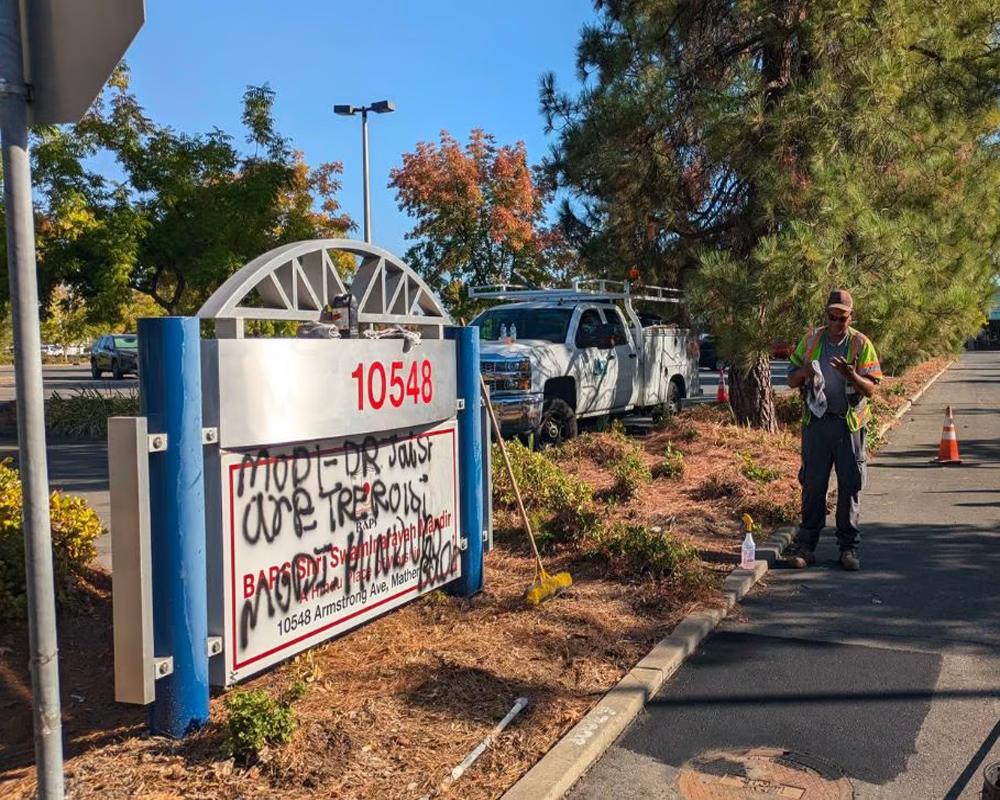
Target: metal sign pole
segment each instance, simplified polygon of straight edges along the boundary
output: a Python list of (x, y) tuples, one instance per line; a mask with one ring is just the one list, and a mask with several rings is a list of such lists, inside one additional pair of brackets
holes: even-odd
[(162, 451), (151, 453), (149, 462), (154, 656), (173, 659), (173, 673), (157, 682), (155, 699), (150, 714), (150, 733), (179, 739), (206, 724), (209, 715), (206, 536), (200, 342), (199, 319), (190, 317), (140, 318), (139, 323), (140, 403), (142, 415), (147, 418), (150, 437)]
[(53, 568), (49, 506), (37, 284), (27, 120), (28, 95), (23, 70), (19, 0), (0, 0), (0, 143), (2, 154), (8, 266), (14, 333), (20, 475), (22, 480), (31, 674), (33, 692), (35, 750), (39, 797), (62, 798), (64, 793), (62, 739)]
[(456, 342), (458, 394), (465, 406), (458, 414), (461, 533), (465, 541), (465, 548), (461, 554), (461, 578), (446, 587), (447, 591), (463, 597), (473, 596), (483, 590), (484, 528), (483, 462), (484, 457), (481, 418), (483, 412), (480, 385), (480, 360), (479, 329), (475, 326), (446, 328), (446, 337)]

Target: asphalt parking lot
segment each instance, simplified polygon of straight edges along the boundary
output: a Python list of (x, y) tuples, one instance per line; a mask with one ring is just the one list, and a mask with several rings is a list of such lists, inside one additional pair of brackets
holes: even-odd
[[(108, 378), (94, 380), (91, 376), (89, 365), (84, 361), (80, 364), (52, 365), (43, 365), (44, 394), (47, 399), (57, 392), (61, 395), (69, 395), (85, 389), (93, 389), (105, 394), (112, 394), (116, 392), (133, 392), (138, 390), (138, 383), (135, 376), (127, 376), (121, 381)], [(0, 365), (0, 402), (16, 400), (15, 372), (12, 365)]]

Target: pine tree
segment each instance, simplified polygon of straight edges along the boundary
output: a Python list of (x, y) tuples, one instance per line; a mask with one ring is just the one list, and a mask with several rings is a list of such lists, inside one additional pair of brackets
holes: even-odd
[(768, 350), (773, 341), (796, 339), (818, 320), (827, 291), (839, 285), (855, 294), (857, 326), (873, 337), (885, 361), (900, 367), (925, 355), (954, 349), (977, 326), (992, 298), (998, 221), (996, 197), (1000, 174), (996, 135), (1000, 56), (995, 35), (1000, 12), (985, 0), (747, 0), (608, 0), (597, 3), (603, 18), (582, 33), (577, 62), (584, 87), (576, 98), (558, 91), (551, 75), (542, 78), (541, 105), (559, 138), (547, 168), (572, 197), (563, 207), (563, 225), (595, 272), (612, 263), (639, 267), (647, 280), (683, 281), (691, 290), (693, 314), (716, 334), (720, 353), (732, 363), (731, 397), (737, 420), (774, 430), (775, 421)]

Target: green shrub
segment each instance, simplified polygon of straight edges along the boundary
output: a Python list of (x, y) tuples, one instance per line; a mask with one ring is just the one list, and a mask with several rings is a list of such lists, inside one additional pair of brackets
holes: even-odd
[(787, 392), (780, 394), (776, 394), (774, 398), (776, 415), (778, 422), (786, 427), (793, 428), (801, 426), (804, 406), (802, 398), (799, 392)]
[(654, 413), (652, 419), (652, 429), (655, 431), (660, 431), (670, 428), (673, 424), (673, 419), (674, 415), (666, 412)]
[(869, 415), (866, 425), (866, 451), (875, 452), (884, 444), (884, 439), (880, 432), (881, 427), (890, 416), (892, 412), (889, 406), (880, 401), (877, 397), (869, 398)]
[(107, 418), (114, 416), (137, 416), (139, 412), (139, 402), (138, 393), (135, 389), (114, 392), (106, 395), (91, 387), (85, 387), (72, 394), (65, 397), (56, 392), (45, 402), (46, 426), (52, 434), (70, 437), (107, 437)]
[(775, 468), (771, 468), (756, 464), (750, 452), (738, 451), (735, 455), (740, 463), (740, 471), (743, 476), (752, 481), (759, 483), (769, 483), (781, 477), (781, 471)]
[(683, 453), (673, 446), (672, 442), (668, 441), (664, 455), (664, 459), (659, 469), (659, 474), (669, 478), (679, 478), (683, 476), (686, 468)]
[(298, 724), (291, 704), (304, 693), (296, 688), (305, 684), (296, 684), (291, 695), (277, 702), (265, 690), (238, 691), (225, 698), (223, 704), (228, 715), (225, 748), (228, 753), (241, 763), (248, 763), (257, 758), (265, 746), (288, 744)]
[(698, 429), (693, 427), (687, 427), (678, 432), (677, 437), (680, 441), (687, 443), (693, 442), (700, 437), (700, 433)]
[[(591, 486), (567, 472), (548, 453), (534, 451), (515, 441), (506, 444), (513, 471), (540, 547), (553, 542), (578, 540), (596, 525), (597, 517), (593, 504), (593, 490)], [(499, 451), (499, 446), (495, 444), (493, 452), (493, 489), (495, 506), (513, 511), (517, 511), (514, 493)]]
[[(60, 492), (53, 492), (50, 498), (50, 514), (57, 596), (63, 601), (69, 600), (69, 592), (75, 581), (96, 554), (94, 542), (103, 531), (102, 523), (97, 515), (82, 498), (70, 496)], [(26, 609), (26, 588), (22, 486), (17, 471), (10, 467), (10, 459), (0, 462), (0, 620), (23, 617)]]
[(800, 504), (795, 501), (790, 501), (783, 503), (775, 504), (769, 513), (769, 521), (776, 523), (790, 523), (798, 521), (800, 517)]
[(619, 520), (589, 538), (585, 550), (589, 557), (605, 561), (618, 573), (633, 575), (649, 573), (655, 576), (673, 575), (683, 578), (695, 578), (701, 574), (700, 554), (694, 546), (677, 538), (669, 531), (664, 531), (656, 527), (648, 527)]
[(651, 469), (642, 458), (642, 452), (640, 448), (631, 444), (620, 456), (611, 462), (610, 469), (614, 481), (611, 492), (614, 497), (622, 501), (628, 501), (636, 497), (640, 490), (650, 485), (653, 478)]
[(582, 458), (588, 458), (598, 463), (607, 463), (620, 457), (628, 448), (630, 441), (627, 437), (619, 433), (607, 432), (600, 434), (587, 432), (566, 443), (561, 447), (547, 452), (548, 456), (557, 462), (572, 462)]
[(737, 498), (743, 496), (743, 487), (739, 480), (717, 472), (711, 474), (703, 480), (698, 489), (696, 496), (700, 499)]
[(800, 504), (797, 498), (783, 500), (774, 493), (769, 493), (762, 497), (758, 498), (751, 504), (743, 508), (743, 511), (750, 512), (754, 519), (767, 524), (781, 524), (797, 522), (800, 518)]

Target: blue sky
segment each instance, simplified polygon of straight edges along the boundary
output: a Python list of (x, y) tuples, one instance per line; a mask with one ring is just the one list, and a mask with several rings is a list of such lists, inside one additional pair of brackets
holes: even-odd
[(146, 23), (125, 55), (132, 69), (134, 91), (152, 119), (185, 132), (206, 132), (217, 126), (230, 133), (240, 132), (240, 99), (246, 86), (267, 83), (277, 92), (276, 115), (279, 129), (311, 164), (339, 160), (345, 163), (340, 203), (359, 225), (355, 237), (362, 239), (363, 203), (360, 117), (338, 117), (331, 110), (335, 103), (359, 105), (392, 98), (398, 110), (393, 114), (369, 115), (369, 148), (373, 242), (402, 257), (413, 221), (397, 209), (393, 190), (386, 188), (389, 171), (421, 141), (437, 141), (443, 128), (463, 144), (474, 127), (482, 127), (504, 145), (524, 140), (531, 164), (541, 161), (553, 139), (544, 135), (538, 100), (538, 78), (544, 72), (553, 70), (561, 87), (576, 89), (575, 50), (582, 24), (595, 18), (591, 0), (507, 0), (501, 3), (470, 0), (371, 0), (348, 3), (318, 0), (146, 0)]

